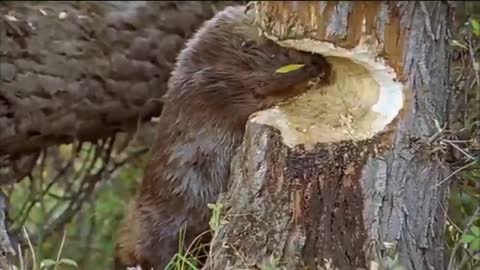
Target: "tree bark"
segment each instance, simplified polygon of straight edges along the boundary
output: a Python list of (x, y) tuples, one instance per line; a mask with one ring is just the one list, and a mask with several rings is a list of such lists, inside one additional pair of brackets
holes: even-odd
[[(447, 30), (451, 23), (452, 9), (446, 2), (390, 2), (267, 1), (254, 3), (258, 27), (267, 36), (282, 45), (326, 55), (336, 72), (336, 80), (333, 85), (303, 101), (299, 99), (287, 106), (283, 105), (253, 115), (247, 125), (244, 141), (232, 164), (231, 188), (218, 202), (224, 207), (212, 244), (207, 268), (214, 269), (329, 269), (445, 269), (443, 236), (446, 216), (449, 170), (443, 159), (448, 155), (440, 147), (441, 127), (448, 125), (449, 91), (449, 52)], [(342, 126), (342, 112), (328, 113), (342, 106), (339, 99), (353, 97), (346, 109), (353, 109), (352, 129), (359, 132), (349, 137), (338, 131), (346, 131), (348, 125), (335, 129), (326, 125), (325, 120)], [(375, 122), (363, 117), (354, 107), (369, 99), (367, 93), (375, 94), (377, 90), (392, 98), (382, 100), (381, 95), (365, 106), (367, 112), (378, 105)], [(386, 120), (381, 129), (361, 129), (361, 124), (371, 127), (380, 122)], [(352, 71), (361, 72), (362, 67), (371, 68), (360, 77)], [(368, 76), (376, 78), (376, 84), (365, 84)], [(314, 133), (309, 125), (323, 127)], [(380, 117), (381, 113), (395, 116), (389, 119)], [(400, 83), (401, 97), (395, 94)], [(274, 265), (284, 268), (261, 268)]]
[(0, 155), (22, 155), (53, 145), (71, 142), (75, 140), (90, 141), (108, 137), (116, 132), (134, 130), (141, 122), (149, 120), (161, 112), (160, 98), (166, 90), (168, 78), (178, 51), (201, 23), (212, 16), (216, 9), (234, 3), (227, 1), (220, 2), (176, 1), (85, 2), (79, 1), (49, 2), (40, 1), (1, 2), (0, 34)]

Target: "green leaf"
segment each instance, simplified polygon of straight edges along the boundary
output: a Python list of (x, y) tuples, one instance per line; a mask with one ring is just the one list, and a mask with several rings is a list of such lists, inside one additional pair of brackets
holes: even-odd
[(472, 257), (474, 260), (480, 261), (480, 255), (476, 255)]
[(474, 19), (471, 19), (471, 21), (473, 32), (476, 36), (480, 36), (480, 22)]
[(462, 237), (462, 241), (467, 244), (471, 242), (477, 238), (475, 235), (469, 234), (464, 234)]
[(480, 181), (480, 175), (478, 175), (474, 172), (476, 171), (471, 171), (473, 172), (465, 172), (463, 173), (463, 177), (469, 180), (477, 182), (478, 181)]
[(62, 258), (60, 261), (60, 263), (68, 265), (73, 266), (76, 268), (78, 268), (78, 265), (74, 260), (66, 258)]
[(451, 43), (454, 47), (455, 46), (460, 47), (464, 49), (468, 49), (467, 46), (461, 43), (456, 40), (452, 40)]
[(480, 237), (480, 228), (474, 225), (471, 227), (471, 230), (475, 236)]
[(57, 261), (49, 259), (45, 259), (41, 262), (40, 267), (40, 269), (50, 268), (48, 267), (55, 265)]
[(278, 69), (277, 69), (275, 73), (286, 73), (294, 71), (299, 69), (303, 67), (305, 65), (303, 64), (291, 64), (282, 67)]
[(475, 254), (477, 252), (480, 251), (480, 238), (477, 238), (470, 243), (470, 247)]

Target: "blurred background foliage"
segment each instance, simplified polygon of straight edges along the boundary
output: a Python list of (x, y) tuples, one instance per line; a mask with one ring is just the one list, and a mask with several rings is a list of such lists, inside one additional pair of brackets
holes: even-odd
[[(148, 123), (138, 129), (137, 133), (128, 135), (117, 134), (115, 138), (110, 138), (97, 144), (85, 143), (77, 143), (50, 148), (39, 157), (39, 163), (30, 176), (5, 192), (10, 198), (9, 217), (13, 234), (24, 236), (23, 228), (25, 228), (29, 239), (32, 243), (38, 263), (41, 258), (56, 258), (62, 238), (65, 231), (65, 241), (62, 251), (62, 257), (73, 259), (83, 269), (111, 269), (114, 242), (116, 231), (123, 216), (130, 198), (135, 193), (135, 188), (141, 179), (143, 168), (148, 155), (148, 148), (154, 137), (154, 123)], [(64, 265), (65, 269), (74, 269), (68, 265)]]
[(480, 64), (479, 60), (480, 40), (480, 3), (471, 1), (456, 2), (457, 8), (456, 28), (450, 42), (454, 50), (451, 68), (451, 81), (454, 92), (454, 100), (459, 101), (456, 108), (452, 109), (452, 121), (450, 129), (452, 135), (442, 141), (453, 148), (452, 166), (455, 170), (452, 174), (450, 194), (448, 212), (448, 225), (446, 234), (448, 270), (476, 270), (480, 269)]
[[(141, 178), (148, 155), (148, 149), (154, 139), (155, 123), (148, 123), (139, 128), (135, 134), (120, 134), (96, 144), (86, 143), (78, 143), (50, 148), (42, 154), (36, 167), (31, 175), (12, 188), (2, 190), (10, 199), (9, 218), (13, 234), (24, 235), (22, 231), (24, 227), (34, 248), (36, 258), (56, 258), (65, 232), (65, 242), (62, 249), (62, 256), (74, 260), (83, 269), (111, 269), (114, 242), (116, 231), (126, 209), (128, 202)], [(455, 149), (454, 157), (451, 161), (456, 171), (451, 180), (451, 193), (448, 211), (448, 226), (446, 234), (448, 269), (480, 269), (480, 85), (478, 56), (480, 47), (480, 4), (474, 1), (461, 3), (457, 2), (457, 25), (453, 32), (451, 43), (454, 50), (451, 78), (456, 99), (463, 101), (453, 113), (455, 120), (450, 128), (450, 135), (441, 142)], [(72, 265), (65, 264), (58, 269), (74, 269)]]

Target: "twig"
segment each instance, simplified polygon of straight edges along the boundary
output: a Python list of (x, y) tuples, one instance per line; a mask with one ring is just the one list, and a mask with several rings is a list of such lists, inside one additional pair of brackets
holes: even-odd
[(61, 253), (63, 249), (64, 244), (66, 236), (66, 231), (64, 228), (64, 231), (61, 243), (59, 249), (57, 256), (56, 262), (55, 265), (54, 270), (57, 270), (58, 268), (58, 266), (60, 261)]
[(475, 68), (475, 57), (471, 43), (472, 43), (471, 37), (470, 36), (468, 44), (469, 48), (469, 51), (472, 63), (473, 69), (475, 76), (477, 84), (478, 85), (480, 86), (480, 76)]
[(470, 260), (474, 255), (475, 257), (475, 253), (473, 254), (471, 254), (468, 250), (464, 250), (467, 254), (469, 256), (464, 256), (460, 263), (458, 264), (457, 269), (462, 269)]
[(25, 227), (23, 227), (24, 234), (27, 241), (29, 247), (32, 254), (32, 261), (33, 267), (32, 265), (32, 270), (36, 270), (37, 268), (36, 258), (34, 249), (31, 241), (27, 231)]
[[(473, 223), (475, 219), (479, 216), (480, 216), (480, 207), (477, 207), (477, 208), (473, 214), (470, 218), (464, 229), (462, 233), (462, 235), (468, 230)], [(451, 267), (453, 267), (453, 265), (455, 254), (459, 247), (461, 242), (461, 238), (460, 240), (458, 240), (453, 249), (451, 253), (450, 259), (449, 262), (448, 267), (447, 269), (451, 270), (455, 270)], [(457, 268), (455, 269), (459, 269), (461, 268)]]
[(464, 150), (462, 149), (454, 143), (453, 143), (448, 140), (442, 140), (442, 141), (447, 143), (459, 151), (470, 160), (476, 160), (476, 157), (473, 156), (468, 153)]
[(451, 225), (460, 233), (462, 232), (461, 228), (456, 224), (455, 223), (448, 215), (448, 212), (443, 205), (442, 203), (440, 206), (445, 214), (446, 214), (446, 217)]
[(475, 160), (471, 162), (456, 170), (449, 175), (441, 181), (432, 187), (432, 189), (437, 188), (448, 180), (455, 175), (461, 171), (475, 164), (476, 164), (477, 161)]
[(20, 269), (22, 270), (26, 270), (24, 263), (23, 255), (22, 253), (22, 249), (20, 245), (17, 246), (19, 257)]

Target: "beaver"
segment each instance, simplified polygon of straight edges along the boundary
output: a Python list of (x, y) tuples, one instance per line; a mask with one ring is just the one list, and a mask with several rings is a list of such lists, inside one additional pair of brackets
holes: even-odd
[[(115, 270), (123, 267), (139, 265), (144, 269), (164, 269), (172, 258), (179, 250), (179, 233), (185, 227), (183, 246), (188, 247), (196, 237), (209, 229), (210, 211), (206, 205), (216, 201), (220, 193), (225, 192), (228, 186), (230, 162), (241, 142), (248, 117), (254, 112), (265, 109), (305, 91), (308, 80), (323, 78), (327, 82), (330, 72), (330, 65), (323, 56), (284, 47), (260, 35), (253, 23), (253, 13), (244, 5), (228, 6), (205, 22), (186, 43), (178, 55), (168, 83), (168, 89), (163, 98), (164, 104), (159, 120), (155, 141), (150, 151), (150, 158), (146, 166), (143, 180), (130, 205), (116, 244), (115, 259)], [(280, 68), (291, 64), (299, 64), (301, 68), (287, 72), (276, 72)]]

